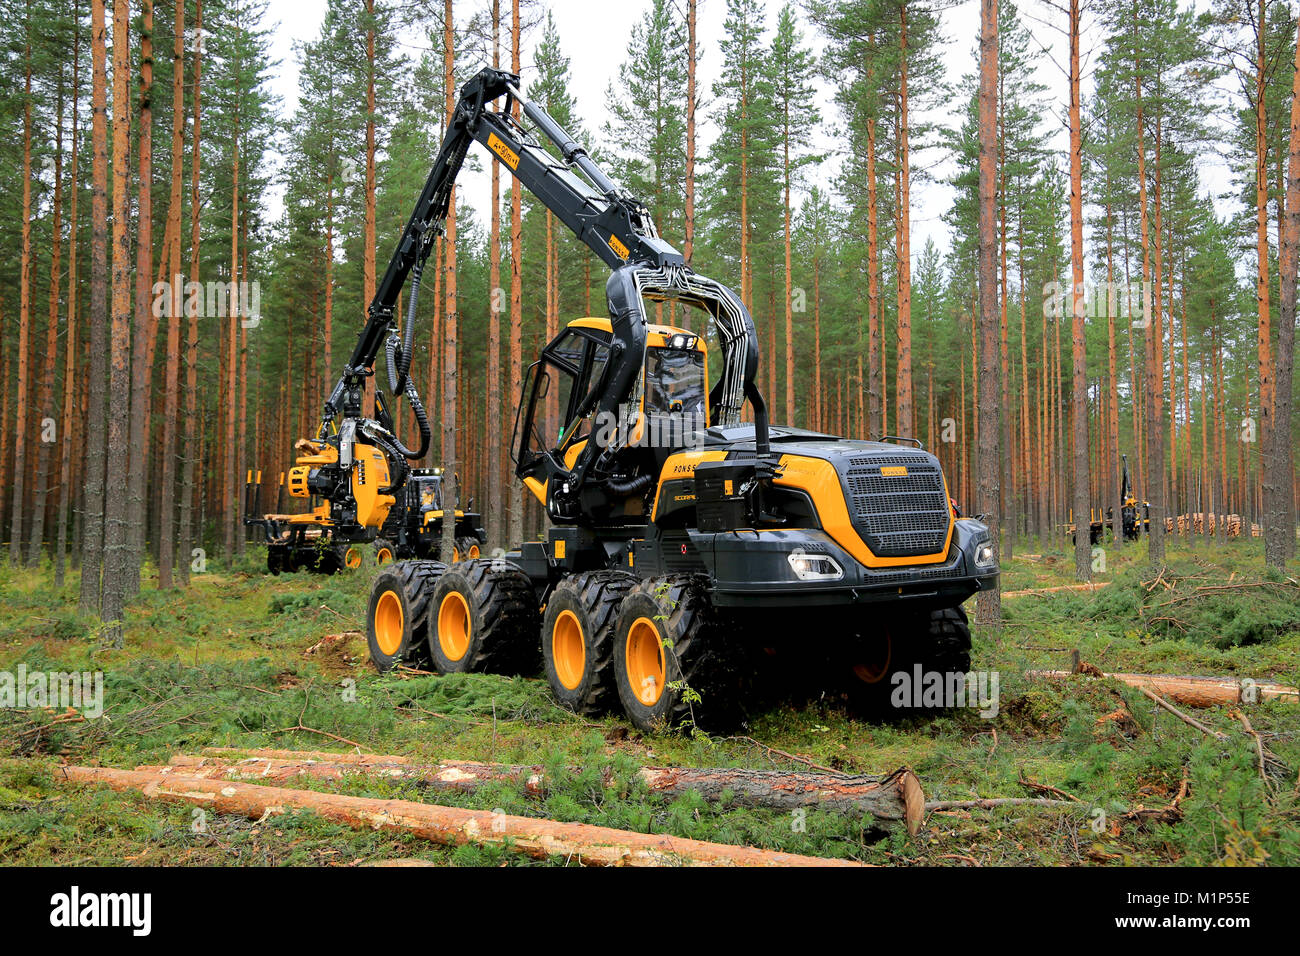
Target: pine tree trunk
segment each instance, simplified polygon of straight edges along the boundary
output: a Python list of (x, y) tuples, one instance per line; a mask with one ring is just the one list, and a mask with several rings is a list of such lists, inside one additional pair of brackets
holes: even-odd
[(1300, 242), (1300, 27), (1298, 29), (1291, 109), (1286, 190), (1285, 195), (1286, 216), (1280, 244), (1280, 325), (1276, 369), (1276, 414), (1269, 444), (1269, 465), (1264, 469), (1266, 504), (1265, 539), (1265, 556), (1268, 565), (1282, 569), (1294, 546), (1295, 530), (1290, 517), (1293, 487), (1293, 477), (1290, 461), (1290, 444), (1293, 368), (1296, 315), (1298, 246)]
[(794, 367), (794, 347), (792, 297), (793, 293), (792, 268), (791, 193), (790, 148), (790, 126), (789, 105), (788, 100), (784, 105), (783, 165), (784, 179), (783, 199), (785, 300), (784, 304), (785, 332), (785, 424), (795, 426)]
[[(194, 544), (192, 526), (196, 482), (195, 473), (203, 432), (199, 428), (197, 406), (198, 309), (187, 309), (188, 324), (186, 348), (185, 429), (178, 539), (179, 545), (178, 573), (182, 586), (189, 586)], [(193, 120), (192, 127), (190, 201), (190, 263), (188, 281), (196, 287), (200, 280), (200, 188), (202, 17), (202, 0), (197, 0), (194, 36)]]
[[(979, 116), (979, 339), (979, 496), (978, 510), (986, 515), (995, 555), (999, 546), (1000, 517), (999, 513), (1001, 461), (998, 426), (1000, 326), (996, 282), (996, 159), (997, 145), (998, 29), (997, 0), (981, 0), (981, 14)], [(979, 592), (977, 603), (977, 621), (983, 625), (997, 627), (1001, 622), (1000, 589)], [(910, 424), (910, 418), (904, 419), (900, 401), (900, 429)]]
[[(500, 162), (494, 158), (491, 162), (491, 218), (489, 256), (490, 275), (488, 349), (486, 364), (488, 384), (485, 434), (488, 457), (488, 486), (486, 523), (489, 533), (489, 546), (508, 548), (512, 542), (506, 539), (508, 529), (502, 519), (504, 467), (501, 442), (495, 436), (508, 433), (503, 416), (501, 384), (501, 346), (500, 325), (502, 298), (500, 263), (501, 244), (500, 187)], [(492, 52), (494, 69), (500, 67), (500, 0), (492, 0)]]
[(168, 244), (167, 248), (169, 303), (168, 307), (163, 436), (160, 500), (161, 504), (158, 540), (159, 588), (172, 588), (175, 559), (175, 540), (176, 444), (179, 397), (180, 329), (182, 299), (181, 256), (181, 221), (183, 193), (184, 105), (184, 3), (176, 0), (174, 25), (171, 160), (171, 175), (168, 214)]
[[(366, 152), (365, 207), (363, 265), (363, 311), (374, 298), (376, 283), (376, 69), (376, 60), (375, 0), (365, 0), (367, 13), (365, 37), (366, 45), (366, 79), (367, 87), (365, 135)], [(364, 380), (363, 410), (365, 415), (373, 418), (375, 386), (373, 376)]]
[[(518, 180), (513, 179), (511, 193), (511, 239), (510, 342), (510, 395), (512, 402), (520, 394), (522, 386), (522, 291), (521, 278), (522, 256), (522, 187)], [(518, 480), (511, 480), (509, 486), (509, 522), (508, 547), (522, 542), (524, 514), (523, 486)], [(518, 74), (520, 70), (521, 36), (520, 0), (512, 0), (512, 72)], [(520, 118), (517, 101), (513, 106), (515, 119)]]
[(38, 433), (40, 438), (36, 475), (37, 484), (27, 560), (29, 565), (39, 565), (43, 550), (46, 507), (50, 485), (50, 461), (53, 443), (61, 437), (56, 433), (47, 437), (46, 422), (57, 423), (54, 393), (59, 327), (59, 307), (63, 186), (62, 180), (64, 88), (61, 66), (58, 80), (55, 139), (54, 186), (51, 214), (52, 228), (47, 333), (43, 371), (36, 411), (41, 420)]
[[(455, 534), (455, 515), (459, 483), (456, 438), (457, 382), (457, 306), (456, 205), (454, 191), (450, 199), (445, 229), (446, 269), (444, 343), (443, 446), (442, 451), (443, 473), (443, 516), (441, 553), (444, 560), (450, 560), (454, 550)], [(444, 0), (444, 70), (446, 123), (450, 124), (455, 107), (454, 34), (452, 0)]]
[[(233, 99), (231, 150), (232, 154), (231, 232), (230, 247), (230, 298), (225, 346), (225, 382), (220, 403), (225, 415), (225, 456), (223, 460), (221, 518), (223, 530), (223, 551), (228, 567), (232, 567), (236, 552), (235, 531), (241, 463), (236, 438), (237, 408), (237, 371), (240, 316), (238, 285), (241, 279), (239, 271), (240, 129), (239, 94), (236, 89)], [(239, 65), (237, 55), (234, 59), (233, 73), (238, 77)]]
[(1015, 505), (1016, 471), (1012, 452), (1010, 391), (1012, 379), (1010, 371), (1008, 314), (1009, 291), (1006, 180), (1005, 95), (1005, 75), (1000, 69), (998, 78), (997, 131), (997, 196), (1000, 294), (999, 309), (1000, 339), (1000, 392), (999, 429), (1002, 466), (1000, 512), (1002, 523), (1001, 557), (1008, 562), (1013, 558), (1016, 525)]
[(1070, 57), (1069, 76), (1071, 264), (1072, 280), (1072, 394), (1071, 409), (1073, 468), (1073, 509), (1076, 529), (1074, 550), (1076, 580), (1091, 581), (1091, 547), (1089, 530), (1091, 521), (1088, 431), (1088, 399), (1086, 355), (1083, 238), (1080, 61), (1080, 0), (1070, 0)]
[(9, 563), (16, 566), (22, 561), (23, 519), (25, 513), (26, 445), (28, 432), (29, 350), (28, 344), (32, 304), (31, 284), (32, 238), (31, 226), (32, 204), (31, 190), (33, 125), (31, 11), (29, 2), (26, 11), (24, 61), (25, 83), (23, 105), (23, 134), (22, 211), (19, 288), (20, 292), (17, 355), (17, 395), (14, 432), (13, 499), (10, 528)]
[[(1110, 464), (1105, 485), (1108, 491), (1104, 500), (1108, 501), (1112, 516), (1112, 545), (1118, 553), (1124, 547), (1124, 537), (1122, 526), (1123, 499), (1121, 473), (1121, 456), (1119, 436), (1119, 387), (1115, 316), (1116, 308), (1113, 227), (1111, 206), (1106, 206), (1107, 246), (1106, 258), (1107, 270), (1108, 393), (1110, 397), (1108, 416), (1104, 430), (1106, 444), (1110, 451)], [(1109, 194), (1109, 175), (1106, 188)]]
[(1254, 97), (1255, 131), (1255, 163), (1256, 231), (1258, 326), (1257, 342), (1260, 410), (1259, 440), (1262, 448), (1270, 448), (1274, 408), (1274, 380), (1271, 354), (1271, 334), (1268, 220), (1267, 133), (1267, 80), (1266, 19), (1267, 7), (1266, 0), (1258, 0), (1258, 16), (1255, 26), (1257, 43)]
[[(1146, 464), (1143, 476), (1143, 487), (1137, 489), (1139, 527), (1142, 525), (1144, 495), (1151, 502), (1148, 538), (1148, 559), (1153, 566), (1162, 565), (1165, 557), (1164, 538), (1162, 479), (1164, 467), (1159, 406), (1162, 386), (1157, 344), (1159, 340), (1159, 305), (1157, 292), (1154, 315), (1151, 306), (1151, 250), (1148, 208), (1144, 118), (1142, 92), (1142, 64), (1140, 58), (1134, 65), (1136, 120), (1137, 167), (1141, 242), (1143, 261), (1143, 301), (1144, 361), (1147, 381), (1143, 394), (1146, 406), (1144, 421), (1147, 445)], [(1132, 18), (1134, 33), (1138, 31), (1137, 7), (1135, 2)]]
[(821, 265), (820, 236), (813, 240), (818, 243), (813, 254), (813, 302), (814, 320), (813, 324), (814, 346), (814, 370), (813, 393), (809, 413), (811, 417), (809, 424), (812, 429), (819, 430), (823, 428), (822, 413), (823, 403), (822, 378), (820, 289)]
[(152, 270), (152, 113), (151, 104), (153, 65), (152, 58), (153, 0), (141, 0), (140, 97), (138, 153), (137, 236), (134, 323), (132, 347), (129, 424), (130, 446), (127, 494), (127, 533), (129, 562), (127, 568), (126, 598), (134, 596), (139, 590), (145, 531), (145, 478), (149, 452), (149, 421), (152, 366), (146, 359), (156, 327), (150, 302)]
[(910, 194), (909, 122), (908, 109), (908, 55), (907, 8), (904, 3), (900, 8), (900, 66), (898, 136), (898, 170), (899, 190), (897, 204), (897, 293), (898, 315), (897, 365), (895, 375), (897, 407), (895, 428), (900, 436), (909, 437), (913, 435), (913, 412), (911, 338)]
[(107, 132), (107, 73), (104, 0), (92, 0), (92, 197), (89, 374), (87, 399), (82, 552), (79, 608), (82, 614), (98, 614), (101, 609), (101, 578), (104, 559), (104, 497), (107, 415), (108, 279), (107, 249), (108, 241), (107, 181), (108, 177)]
[(74, 19), (72, 115), (72, 138), (70, 168), (69, 260), (68, 275), (68, 310), (65, 341), (65, 357), (62, 408), (60, 430), (60, 474), (57, 510), (57, 543), (55, 561), (55, 589), (61, 591), (64, 585), (70, 509), (73, 491), (72, 482), (72, 450), (76, 437), (74, 406), (76, 395), (78, 274), (77, 246), (78, 218), (79, 101), (80, 89), (80, 17)]
[(131, 384), (131, 348), (132, 294), (131, 286), (129, 133), (131, 122), (130, 95), (129, 0), (115, 0), (113, 19), (113, 132), (112, 327), (110, 352), (109, 405), (104, 516), (104, 562), (101, 617), (108, 626), (107, 637), (115, 648), (123, 645), (122, 615), (130, 577), (130, 551), (127, 503), (129, 462), (129, 391)]
[(867, 120), (867, 145), (866, 168), (867, 183), (868, 275), (868, 378), (867, 389), (868, 397), (867, 438), (876, 439), (883, 435), (882, 407), (883, 399), (882, 364), (879, 357), (884, 351), (881, 335), (881, 313), (877, 178), (876, 171), (876, 140), (877, 120), (873, 118)]
[(694, 249), (695, 221), (696, 114), (696, 100), (697, 40), (696, 33), (698, 0), (687, 0), (687, 102), (685, 156), (684, 239), (683, 254), (687, 264), (691, 263)]

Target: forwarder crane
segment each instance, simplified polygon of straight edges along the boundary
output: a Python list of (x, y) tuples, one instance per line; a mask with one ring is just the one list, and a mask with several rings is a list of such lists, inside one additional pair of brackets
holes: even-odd
[[(855, 693), (875, 702), (890, 694), (891, 677), (917, 665), (940, 677), (968, 669), (970, 638), (961, 602), (998, 579), (996, 554), (986, 525), (955, 512), (938, 461), (913, 440), (854, 441), (788, 427), (772, 428), (756, 381), (759, 347), (751, 315), (731, 289), (698, 273), (659, 235), (646, 206), (617, 186), (543, 109), (522, 97), (517, 75), (486, 68), (465, 84), (432, 170), (386, 272), (355, 353), (325, 408), (320, 440), (341, 452), (322, 488), (340, 520), (365, 521), (355, 471), (362, 442), (395, 473), (380, 492), (399, 486), (411, 452), (397, 442), (382, 406), (375, 422), (360, 417), (361, 388), (385, 342), (392, 390), (408, 395), (427, 446), (428, 424), (407, 375), (419, 272), (445, 219), (452, 190), (470, 143), (477, 140), (612, 270), (606, 285), (608, 317), (577, 318), (545, 346), (523, 383), (512, 444), (517, 476), (544, 507), (551, 524), (543, 540), (525, 542), (502, 557), (455, 563), (404, 560), (381, 570), (372, 587), (367, 627), (371, 658), (382, 671), (411, 659), (444, 673), (474, 670), (527, 671), (540, 663), (559, 702), (579, 712), (597, 713), (618, 701), (633, 723), (645, 729), (728, 710), (737, 704), (754, 650), (788, 652), (803, 660), (829, 660)], [(712, 388), (706, 341), (690, 329), (650, 323), (645, 302), (673, 302), (703, 311), (722, 352)], [(408, 273), (414, 286), (404, 337), (393, 329), (393, 308)], [(547, 420), (546, 404), (558, 408), (559, 422)], [(753, 424), (741, 423), (748, 402)]]

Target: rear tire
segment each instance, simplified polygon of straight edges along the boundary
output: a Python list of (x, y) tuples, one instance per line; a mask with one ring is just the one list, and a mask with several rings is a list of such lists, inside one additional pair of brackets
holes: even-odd
[(376, 578), (372, 586), (367, 615), (367, 636), (371, 660), (381, 673), (389, 671), (400, 662), (419, 667), (428, 665), (429, 604), (439, 577), (445, 572), (447, 566), (435, 561), (401, 561), (386, 566)]
[(515, 566), (492, 560), (475, 560), (452, 564), (437, 582), (430, 609), (430, 653), (434, 668), (440, 673), (486, 672), (503, 673), (535, 673), (538, 665), (540, 616), (535, 593), (527, 576)]
[(742, 662), (728, 623), (713, 607), (707, 588), (707, 579), (699, 575), (674, 575), (641, 581), (624, 597), (616, 625), (613, 653), (615, 686), (627, 717), (639, 729), (650, 732), (684, 723), (719, 728), (733, 721), (739, 710), (741, 690), (739, 676)]
[(340, 570), (358, 571), (364, 566), (366, 553), (363, 545), (355, 544), (338, 545)]
[(613, 641), (622, 599), (638, 582), (634, 576), (625, 572), (604, 570), (575, 575), (559, 583), (548, 600), (541, 631), (541, 646), (544, 671), (555, 697), (562, 706), (576, 713), (588, 716), (600, 716), (616, 703), (618, 694), (613, 677)]
[(382, 567), (393, 562), (397, 557), (397, 548), (392, 542), (385, 538), (375, 538), (373, 545), (374, 560), (377, 566)]
[(482, 557), (481, 543), (477, 537), (471, 536), (463, 536), (456, 539), (454, 561), (460, 562), (476, 560)]

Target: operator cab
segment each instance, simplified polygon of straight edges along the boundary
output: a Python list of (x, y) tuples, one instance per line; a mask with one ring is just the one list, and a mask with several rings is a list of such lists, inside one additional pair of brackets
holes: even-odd
[(607, 490), (613, 491), (608, 502), (587, 502), (611, 518), (643, 520), (646, 509), (645, 495), (666, 458), (674, 452), (698, 444), (709, 424), (709, 386), (706, 344), (701, 336), (677, 327), (653, 324), (647, 326), (645, 362), (626, 402), (614, 416), (599, 412), (599, 402), (609, 387), (612, 328), (608, 318), (576, 318), (542, 350), (541, 358), (529, 368), (521, 398), (513, 445), (525, 484), (545, 505), (547, 496), (546, 473), (559, 464), (572, 471), (589, 441), (610, 452), (601, 459), (602, 472), (608, 472)]

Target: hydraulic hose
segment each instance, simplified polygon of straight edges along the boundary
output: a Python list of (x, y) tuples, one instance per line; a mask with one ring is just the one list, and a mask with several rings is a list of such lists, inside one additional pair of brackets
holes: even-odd
[(411, 271), (411, 289), (406, 321), (400, 345), (396, 339), (390, 336), (386, 344), (386, 360), (390, 390), (394, 396), (399, 396), (406, 390), (409, 372), (413, 356), (414, 320), (418, 303), (420, 283), (425, 259), (418, 255)]
[(428, 452), (431, 442), (432, 432), (425, 408), (413, 383), (407, 380), (405, 393), (408, 401), (416, 418), (421, 440), (419, 448), (414, 451), (408, 449), (396, 435), (392, 435), (392, 442), (396, 448), (406, 459), (415, 460), (422, 459)]
[(608, 481), (605, 485), (605, 490), (614, 495), (623, 496), (628, 496), (640, 494), (647, 490), (653, 481), (655, 476), (648, 474), (643, 474), (626, 481)]
[[(406, 459), (418, 460), (424, 457), (430, 448), (432, 433), (426, 410), (409, 373), (413, 356), (414, 320), (418, 303), (420, 282), (425, 260), (423, 256), (418, 254), (411, 273), (411, 289), (405, 326), (400, 344), (395, 337), (390, 336), (386, 344), (386, 360), (390, 390), (395, 396), (405, 394), (415, 416), (420, 434), (421, 442), (418, 449), (413, 451), (407, 448), (394, 433), (391, 437), (391, 446)], [(395, 479), (392, 488), (398, 488), (406, 480), (404, 473), (400, 479)]]

